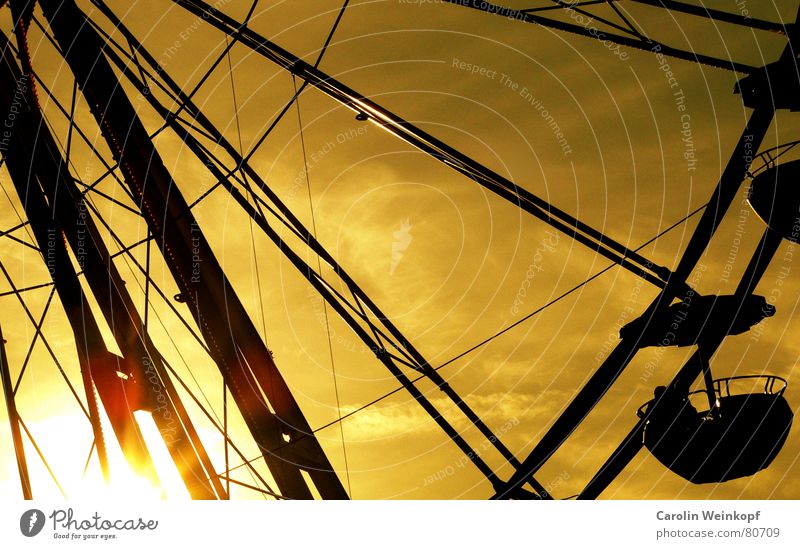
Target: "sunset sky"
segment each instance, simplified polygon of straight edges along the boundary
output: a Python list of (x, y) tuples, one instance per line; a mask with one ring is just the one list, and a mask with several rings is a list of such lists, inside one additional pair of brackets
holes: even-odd
[[(355, 0), (350, 3), (319, 68), (530, 191), (634, 249), (707, 202), (750, 113), (733, 91), (737, 73), (667, 58), (668, 69), (652, 54), (632, 49), (613, 50), (596, 41), (436, 1), (406, 0)], [(401, 141), (310, 88), (299, 97), (314, 221), (319, 239), (435, 367), (446, 362), (608, 266), (608, 261)], [(658, 291), (622, 268), (613, 268), (578, 292), (439, 371), (522, 460), (618, 340), (618, 326), (636, 318)], [(336, 386), (343, 415), (400, 385), (329, 309), (335, 387), (322, 300), (222, 189), (215, 190), (194, 212), (268, 345), (313, 428), (337, 419)], [(317, 434), (352, 498), (489, 498), (492, 487), (404, 390)], [(578, 494), (637, 420), (636, 409), (672, 378), (694, 348), (671, 348), (642, 350), (588, 418), (535, 477), (558, 499)], [(20, 413), (71, 498), (100, 494), (96, 459), (82, 480), (92, 432), (43, 346), (37, 343), (17, 397)], [(800, 401), (799, 341), (800, 274), (791, 265), (793, 248), (784, 241), (756, 293), (773, 298), (778, 311), (754, 332), (728, 338), (712, 362), (715, 377), (767, 373), (787, 379), (786, 399), (794, 409)], [(236, 44), (194, 98), (230, 141), (248, 152), (294, 92), (290, 75), (243, 46)], [(757, 475), (718, 485), (694, 485), (674, 475), (643, 450), (602, 496), (606, 499), (800, 498), (800, 435), (795, 425), (774, 464)], [(224, 35), (167, 0), (109, 1), (112, 8), (185, 91), (190, 91), (227, 44)], [(748, 30), (620, 1), (649, 36), (674, 45), (758, 66), (777, 60), (785, 44), (785, 36)], [(765, 226), (745, 202), (746, 184), (689, 282), (702, 294), (731, 294)], [(343, 2), (339, 0), (259, 1), (249, 27), (313, 64)], [(253, 166), (302, 221), (313, 226), (296, 110), (292, 109), (253, 156)], [(220, 373), (161, 300), (151, 302), (152, 338), (183, 379), (222, 417)], [(214, 185), (210, 175), (171, 132), (156, 138), (158, 149), (189, 203)], [(15, 296), (0, 297), (0, 320), (12, 375), (17, 376), (35, 330)], [(18, 289), (49, 281), (40, 254), (6, 238), (0, 240), (0, 260)], [(68, 105), (73, 77), (37, 27), (28, 37), (36, 71)], [(74, 343), (61, 306), (54, 302), (43, 329), (70, 379), (80, 382)], [(674, 269), (697, 221), (697, 215), (640, 252), (660, 264)], [(0, 410), (0, 489), (4, 498), (20, 498), (19, 484), (5, 407)], [(146, 236), (145, 222), (97, 195), (92, 201), (128, 245)], [(6, 170), (1, 168), (0, 231), (18, 225), (21, 208)], [(800, 138), (796, 113), (778, 112), (762, 149)], [(74, 175), (89, 184), (103, 172), (100, 164), (77, 139), (72, 155)], [(750, 17), (793, 22), (797, 2), (748, 3)], [(477, 448), (482, 442), (431, 383), (418, 384)], [(58, 495), (32, 446), (27, 445), (34, 495)], [(216, 466), (222, 469), (222, 438), (190, 405)], [(143, 304), (142, 275), (121, 255), (117, 263), (137, 304)], [(157, 460), (169, 496), (186, 497), (164, 451)], [(68, 124), (41, 90), (39, 95), (56, 136), (64, 143)], [(93, 118), (79, 97), (75, 120), (108, 153)], [(136, 90), (125, 84), (148, 129), (157, 130), (161, 121)], [(161, 258), (154, 253), (153, 273), (168, 297), (178, 293)], [(249, 0), (221, 0), (214, 5), (239, 21), (249, 11)], [(248, 457), (259, 456), (240, 419), (232, 418), (232, 431)], [(26, 293), (25, 301), (38, 319), (50, 293), (48, 288)], [(108, 178), (97, 188), (132, 206), (118, 185)], [(488, 450), (485, 459), (507, 479), (512, 468)], [(87, 0), (77, 3), (110, 32), (110, 24)], [(117, 456), (118, 486), (136, 484)], [(690, 122), (694, 158), (689, 157), (683, 122)], [(0, 11), (3, 33), (11, 35), (10, 12)], [(521, 8), (549, 2), (507, 2), (502, 5)], [(0, 294), (12, 289), (8, 279), (0, 276)], [(736, 10), (735, 2), (716, 2), (721, 9)], [(678, 110), (676, 92), (680, 91), (687, 110)], [(243, 468), (233, 478), (253, 482)], [(317, 260), (305, 249), (301, 255), (314, 266)], [(253, 497), (250, 492), (234, 490), (234, 497)], [(144, 246), (133, 253), (144, 262)]]

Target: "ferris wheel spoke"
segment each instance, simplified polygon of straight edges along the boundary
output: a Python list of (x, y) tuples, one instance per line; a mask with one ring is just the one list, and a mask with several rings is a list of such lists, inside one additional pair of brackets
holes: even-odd
[(197, 16), (202, 16), (213, 26), (238, 40), (242, 44), (313, 86), (335, 100), (369, 119), (400, 139), (415, 147), (501, 197), (587, 246), (593, 251), (605, 255), (646, 280), (659, 286), (658, 277), (663, 281), (670, 274), (667, 269), (645, 259), (632, 250), (495, 172), (348, 87), (252, 30), (246, 28), (201, 0), (172, 0), (177, 4)]
[(21, 421), (17, 410), (15, 397), (9, 369), (2, 329), (0, 327), (0, 384), (3, 390), (7, 415), (11, 432), (22, 493), (25, 500), (32, 500), (32, 493), (27, 461), (20, 429)]
[[(13, 250), (45, 256), (46, 230), (63, 236), (55, 247), (57, 268), (51, 283), (17, 287), (0, 259), (0, 268), (12, 288), (0, 296), (15, 296), (36, 329), (14, 386), (1, 340), (2, 381), (24, 496), (31, 492), (23, 441), (25, 433), (59, 489), (64, 492), (17, 410), (14, 398), (37, 343), (45, 346), (91, 424), (95, 437), (84, 466), (84, 477), (96, 451), (103, 474), (108, 480), (108, 458), (99, 419), (105, 411), (130, 467), (157, 482), (156, 462), (143, 440), (132, 442), (141, 432), (133, 411), (149, 411), (164, 442), (165, 415), (138, 401), (131, 405), (126, 390), (146, 377), (141, 367), (150, 364), (154, 373), (148, 395), (157, 390), (167, 395), (167, 408), (181, 424), (177, 445), (167, 450), (192, 498), (230, 499), (232, 487), (277, 499), (345, 499), (352, 496), (343, 421), (390, 396), (404, 390), (446, 436), (483, 478), (497, 498), (553, 499), (535, 476), (599, 404), (658, 327), (657, 317), (697, 295), (687, 282), (711, 244), (744, 179), (776, 167), (800, 140), (757, 153), (765, 167), (748, 171), (778, 109), (796, 107), (799, 28), (678, 0), (550, 0), (530, 1), (528, 9), (504, 7), (505, 1), (446, 0), (451, 4), (586, 37), (746, 74), (735, 87), (752, 114), (708, 202), (637, 249), (562, 209), (318, 69), (348, 8), (349, 0), (326, 12), (332, 23), (309, 63), (249, 27), (260, 1), (252, 0), (242, 20), (203, 0), (171, 0), (207, 30), (221, 32), (225, 41), (208, 44), (214, 51), (181, 86), (102, 0), (89, 0), (98, 9), (84, 14), (74, 0), (40, 0), (43, 20), (21, 1), (10, 5), (16, 45), (2, 35), (4, 68), (0, 66), (0, 103), (7, 103), (20, 75), (31, 80), (11, 149), (0, 161), (10, 176), (16, 196), (6, 195), (21, 224), (0, 234)], [(395, 137), (510, 204), (559, 231), (602, 260), (604, 268), (579, 285), (435, 368), (394, 322), (318, 239), (300, 97), (309, 86)], [(639, 319), (624, 326), (618, 343), (584, 385), (524, 459), (518, 458), (484, 421), (482, 401), (472, 407), (440, 369), (492, 341), (612, 269), (621, 267), (660, 290)], [(273, 246), (322, 302), (337, 417), (313, 429), (268, 347), (262, 284), (257, 242)], [(644, 17), (660, 13), (670, 17), (726, 23), (726, 30), (746, 29), (787, 35), (788, 45), (778, 61), (760, 68), (652, 40)], [(297, 113), (310, 210), (309, 229), (259, 174), (253, 158), (294, 106)], [(344, 414), (340, 403), (329, 307), (400, 385), (396, 389)], [(291, 75), (292, 88), (245, 148), (245, 121), (231, 51), (246, 48)], [(237, 215), (245, 215), (255, 266), (253, 304), (235, 290), (244, 275), (223, 264), (216, 241), (197, 222), (201, 204), (231, 199)], [(688, 392), (699, 376), (705, 375), (711, 411), (715, 393), (730, 389), (711, 375), (711, 360), (730, 333), (740, 309), (696, 335), (697, 348), (666, 389), (668, 394)], [(655, 400), (638, 410), (640, 419), (577, 497), (596, 499), (633, 460), (643, 445), (656, 454), (643, 436), (654, 411), (665, 408)], [(60, 300), (75, 342), (86, 406), (56, 358), (42, 329), (52, 300)], [(721, 308), (745, 305), (781, 243), (778, 232), (767, 230), (733, 296), (701, 296), (713, 309), (716, 298), (730, 298)], [(194, 104), (212, 84), (219, 66), (226, 58), (236, 135), (229, 141), (211, 120), (212, 109)], [(640, 252), (657, 238), (699, 212), (703, 212), (675, 266), (658, 265)], [(48, 54), (72, 71), (71, 91), (56, 81), (47, 86), (35, 71), (26, 31), (33, 22), (49, 43), (35, 58), (45, 77)], [(199, 189), (177, 184), (166, 155), (174, 154), (175, 136), (190, 165), (202, 164), (214, 184)], [(335, 470), (317, 433), (334, 425), (339, 427), (345, 472)], [(217, 467), (201, 442), (196, 426), (210, 424), (222, 437), (225, 465)], [(86, 259), (76, 232), (78, 209), (87, 214), (91, 248)], [(102, 176), (73, 177), (83, 156), (104, 166)], [(185, 342), (215, 381), (213, 396), (205, 391)], [(31, 313), (37, 290), (51, 288), (42, 315)], [(191, 335), (170, 331), (175, 315)], [(134, 277), (128, 291), (120, 270), (126, 267)], [(184, 368), (175, 369), (166, 361), (176, 353)], [(154, 280), (154, 271), (165, 266), (166, 282)], [(195, 253), (203, 258), (199, 277), (192, 264)], [(88, 133), (81, 127), (88, 111), (94, 125)], [(772, 81), (792, 79), (773, 95)], [(121, 209), (124, 221), (112, 220), (105, 213)], [(99, 146), (89, 137), (96, 130), (106, 143)], [(117, 229), (134, 213), (135, 227)], [(171, 300), (164, 289), (175, 283), (178, 293)], [(164, 341), (170, 351), (163, 355), (153, 340)], [(246, 460), (252, 442), (260, 455)], [(130, 236), (144, 224), (147, 237)], [(104, 182), (124, 190), (120, 199)], [(49, 98), (39, 106), (37, 87)], [(157, 131), (148, 129), (155, 111)], [(159, 297), (168, 305), (152, 308)], [(512, 466), (509, 480), (499, 477)]]
[[(59, 491), (65, 499), (67, 499), (67, 495), (44, 454), (34, 438), (32, 434), (20, 416), (17, 413), (17, 421), (24, 431), (40, 460)], [(29, 500), (33, 498), (25, 498)]]
[[(317, 289), (352, 327), (352, 317), (341, 307), (347, 307), (359, 314), (375, 338), (369, 338), (359, 326), (356, 330), (368, 346), (375, 351), (378, 358), (387, 365), (395, 360), (424, 373), (445, 393), (478, 429), (515, 468), (519, 463), (514, 456), (471, 409), (427, 363), (402, 336), (357, 285), (319, 244), (311, 233), (269, 192), (269, 196), (276, 202), (280, 211), (288, 216), (290, 223), (287, 227), (309, 244), (313, 244), (312, 249), (334, 268), (334, 272), (342, 276), (347, 286), (354, 294), (355, 307), (317, 274), (297, 256), (288, 251), (287, 246), (266, 223), (262, 214), (233, 187), (228, 178), (235, 170), (223, 171), (223, 164), (191, 135), (187, 128), (176, 125), (174, 117), (152, 96), (148, 96), (148, 101), (197, 156), (200, 161), (209, 168), (218, 181), (256, 222)], [(197, 116), (203, 121), (204, 129), (210, 132), (222, 142), (236, 161), (237, 169), (246, 171), (265, 193), (269, 189), (250, 168), (246, 158), (237, 157), (237, 153), (208, 122)], [(386, 324), (392, 337), (384, 333), (368, 318), (362, 305), (364, 305)], [(407, 357), (410, 362), (391, 354), (384, 349), (383, 341)], [(115, 55), (110, 55), (111, 59), (129, 79), (133, 76), (124, 70), (122, 61)], [(436, 411), (434, 418), (448, 434), (454, 433)], [(476, 451), (464, 446), (460, 436), (454, 442), (465, 449), (465, 453), (478, 459)], [(185, 108), (191, 112), (196, 112), (188, 97), (178, 96), (176, 100), (184, 101)], [(529, 479), (537, 493), (547, 497), (546, 491), (532, 478)], [(252, 192), (246, 179), (242, 183), (258, 204), (266, 204)], [(135, 48), (148, 60), (150, 55), (137, 43)], [(487, 471), (481, 460), (476, 462), (481, 470)], [(428, 404), (421, 402), (426, 411), (432, 410)], [(119, 25), (120, 30), (127, 34), (124, 25)], [(268, 209), (277, 216), (276, 212), (267, 204)], [(393, 337), (400, 338), (400, 342), (395, 342)], [(397, 378), (407, 386), (403, 378)]]
[(533, 13), (496, 4), (483, 0), (442, 0), (448, 3), (485, 12), (494, 15), (499, 15), (509, 20), (514, 20), (537, 25), (586, 37), (592, 40), (601, 41), (607, 40), (613, 43), (652, 53), (657, 52), (672, 57), (713, 67), (745, 73), (751, 73), (756, 67), (728, 59), (720, 58), (674, 47), (646, 37), (642, 38), (615, 34), (608, 32), (598, 32), (584, 26), (553, 19)]
[[(671, 305), (707, 247), (736, 195), (746, 174), (751, 160), (746, 151), (758, 149), (774, 117), (774, 109), (766, 107), (753, 112), (715, 189), (684, 251), (674, 275), (641, 317), (646, 320), (654, 318)], [(522, 481), (523, 475), (536, 473), (553, 455), (569, 437), (613, 385), (625, 368), (634, 359), (649, 322), (643, 322), (629, 336), (622, 339), (588, 381), (578, 392), (570, 403), (525, 459), (522, 467), (497, 494), (498, 498), (511, 497)]]
[(733, 13), (702, 6), (687, 3), (674, 0), (628, 0), (631, 2), (667, 9), (673, 11), (685, 13), (723, 22), (736, 24), (740, 26), (783, 34), (786, 34), (786, 26), (782, 24), (750, 17), (746, 17), (740, 14)]

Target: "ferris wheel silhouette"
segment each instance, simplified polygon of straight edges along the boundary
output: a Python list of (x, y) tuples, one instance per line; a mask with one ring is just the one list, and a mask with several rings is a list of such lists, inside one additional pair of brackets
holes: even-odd
[[(61, 493), (67, 494), (36, 432), (24, 421), (25, 403), (41, 415), (49, 403), (25, 382), (36, 360), (48, 362), (48, 385), (55, 374), (91, 431), (83, 473), (95, 465), (106, 483), (112, 479), (116, 449), (139, 481), (163, 491), (164, 483), (149, 430), (163, 445), (184, 490), (195, 499), (230, 499), (233, 490), (278, 499), (347, 499), (353, 495), (342, 423), (396, 394), (406, 393), (459, 453), (458, 467), (476, 471), (484, 494), (495, 499), (554, 499), (555, 483), (542, 477), (542, 470), (610, 391), (642, 349), (684, 346), (692, 350), (668, 383), (647, 385), (654, 398), (639, 407), (635, 423), (582, 484), (577, 499), (597, 499), (644, 448), (674, 474), (693, 483), (715, 485), (755, 474), (771, 465), (788, 438), (794, 412), (784, 396), (787, 380), (774, 374), (713, 376), (712, 360), (727, 337), (757, 331), (781, 302), (754, 292), (783, 243), (798, 243), (800, 202), (796, 140), (761, 148), (777, 112), (799, 110), (798, 23), (778, 22), (682, 0), (590, 0), (493, 3), (473, 0), (445, 0), (428, 7), (446, 14), (468, 10), (483, 21), (576, 37), (616, 58), (653, 56), (669, 88), (678, 86), (670, 63), (692, 63), (726, 73), (749, 116), (706, 202), (635, 248), (481, 161), (319, 68), (351, 4), (344, 1), (313, 60), (305, 60), (254, 29), (258, 1), (244, 3), (242, 18), (225, 2), (182, 0), (164, 3), (191, 20), (182, 34), (213, 30), (223, 40), (189, 87), (172, 61), (191, 46), (185, 39), (155, 53), (122, 12), (102, 0), (91, 0), (81, 9), (74, 0), (4, 1), (0, 105), (6, 121), (2, 130), (3, 184), (10, 206), (1, 233), (10, 251), (0, 264), (8, 289), (0, 295), (20, 308), (21, 318), (3, 318), (2, 378), (8, 422), (24, 498), (37, 493), (29, 469), (31, 449)], [(308, 178), (314, 158), (328, 155), (338, 141), (373, 138), (367, 128), (378, 128), (484, 193), (609, 263), (607, 267), (446, 360), (433, 362), (359, 277), (320, 238)], [(524, 451), (506, 444), (502, 427), (492, 426), (441, 369), (475, 352), (618, 267), (658, 293), (648, 306), (626, 319), (599, 364), (576, 383), (571, 398)], [(214, 229), (197, 211), (220, 193), (246, 219), (253, 255), (276, 253), (323, 303), (319, 311), (335, 386), (336, 419), (312, 428), (295, 384), (288, 382), (267, 342), (266, 323), (230, 271), (239, 266), (225, 257)], [(763, 222), (763, 234), (732, 294), (702, 295), (691, 278), (746, 181), (750, 206)], [(649, 36), (635, 10), (647, 10), (647, 20), (678, 16), (700, 24), (781, 38), (782, 55), (760, 66)], [(230, 56), (235, 48), (291, 77), (291, 94), (246, 151), (242, 145), (243, 103)], [(341, 405), (332, 344), (333, 316), (398, 385), (390, 391), (348, 409)], [(296, 188), (307, 187), (311, 218), (304, 222), (286, 195), (278, 192), (255, 155), (269, 136), (296, 117), (303, 162)], [(310, 89), (348, 110), (357, 125), (314, 153), (307, 151), (300, 100)], [(208, 103), (197, 99), (219, 68), (228, 74), (238, 140), (213, 120)], [(697, 223), (673, 268), (647, 257), (647, 246), (691, 220)], [(412, 244), (411, 223), (404, 218), (393, 235), (390, 270), (392, 276)], [(563, 129), (532, 93), (518, 94), (534, 108), (563, 152), (570, 148)], [(319, 432), (339, 428), (343, 459), (334, 467)], [(475, 76), (496, 80), (497, 70), (456, 60), (457, 78)], [(19, 284), (19, 269), (7, 265), (19, 261), (39, 268), (37, 282)], [(691, 171), (697, 163), (695, 143), (687, 133), (680, 153)], [(63, 312), (60, 330), (47, 325), (59, 305)], [(685, 110), (681, 95), (669, 97), (680, 116)], [(102, 170), (100, 175), (79, 168), (88, 159)], [(178, 179), (203, 180), (189, 191)], [(263, 292), (256, 258), (257, 293)], [(678, 116), (688, 133), (688, 118)]]

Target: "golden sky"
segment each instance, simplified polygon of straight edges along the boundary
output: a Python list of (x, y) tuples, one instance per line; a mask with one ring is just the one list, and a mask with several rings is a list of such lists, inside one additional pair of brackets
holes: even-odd
[[(707, 201), (749, 114), (733, 91), (736, 74), (667, 58), (673, 83), (655, 56), (627, 48), (616, 52), (593, 41), (443, 3), (395, 0), (351, 1), (320, 69), (541, 197), (634, 249)], [(352, 111), (311, 89), (299, 99), (317, 236), (435, 367), (495, 333), (607, 266), (607, 261), (369, 123), (355, 121)], [(634, 319), (626, 310), (643, 311), (657, 290), (617, 267), (525, 323), (440, 371), (519, 458), (524, 458), (617, 340), (618, 324)], [(196, 209), (197, 218), (266, 340), (312, 427), (336, 420), (338, 413), (322, 302), (272, 244), (255, 229), (228, 195), (218, 189)], [(318, 435), (353, 498), (487, 498), (492, 488), (414, 401), (402, 391)], [(536, 476), (559, 499), (577, 494), (637, 420), (635, 410), (676, 373), (692, 349), (643, 350), (573, 436)], [(230, 140), (248, 152), (292, 93), (292, 78), (239, 44), (209, 78), (194, 99)], [(91, 493), (81, 475), (92, 435), (44, 348), (37, 344), (18, 396), (20, 412), (72, 497)], [(759, 331), (728, 338), (712, 364), (716, 377), (768, 373), (788, 379), (788, 402), (796, 407), (798, 303), (797, 273), (781, 279), (781, 267), (791, 267), (791, 249), (785, 241), (756, 293), (776, 298), (777, 313)], [(693, 485), (674, 475), (643, 450), (602, 496), (610, 498), (798, 498), (797, 459), (800, 437), (795, 427), (775, 463), (757, 475), (719, 485)], [(177, 82), (189, 91), (226, 45), (224, 36), (165, 0), (108, 3)], [(783, 36), (729, 28), (632, 4), (638, 23), (656, 39), (758, 66), (776, 60), (785, 42)], [(342, 4), (339, 0), (260, 1), (250, 27), (306, 60), (314, 60)], [(690, 281), (701, 294), (732, 293), (764, 226), (748, 208), (743, 190)], [(253, 165), (302, 221), (312, 224), (296, 110), (292, 110), (253, 156)], [(330, 330), (341, 412), (347, 413), (399, 386), (340, 319), (330, 315)], [(151, 303), (154, 341), (176, 370), (221, 415), (220, 374), (160, 300)], [(174, 135), (164, 132), (155, 142), (189, 202), (214, 183)], [(15, 297), (4, 296), (0, 316), (12, 373), (18, 373), (34, 331)], [(0, 257), (18, 288), (48, 281), (46, 269), (36, 252), (1, 238)], [(29, 37), (36, 70), (61, 100), (69, 100), (73, 80), (36, 28)], [(75, 349), (61, 308), (54, 304), (44, 329), (69, 378), (79, 381)], [(661, 265), (675, 267), (698, 219), (694, 218), (641, 251)], [(4, 408), (0, 415), (0, 483), (5, 498), (19, 497), (18, 481)], [(96, 196), (92, 199), (127, 244), (144, 237), (146, 226), (127, 211)], [(788, 112), (778, 113), (762, 149), (797, 138), (797, 123)], [(84, 145), (75, 142), (74, 175), (90, 183), (103, 172)], [(0, 197), (2, 230), (18, 224), (19, 203), (5, 169), (0, 176), (10, 198)], [(476, 447), (481, 441), (429, 382), (419, 385)], [(26, 448), (36, 495), (57, 493), (31, 446)], [(681, 90), (691, 125), (696, 162), (687, 160), (675, 91)], [(796, 11), (796, 2), (766, 3), (753, 16), (790, 22)], [(117, 262), (137, 303), (142, 303), (141, 277), (121, 256)], [(222, 440), (203, 418), (196, 422), (219, 468)], [(79, 101), (75, 116), (89, 137), (105, 148), (87, 107)], [(133, 89), (130, 94), (149, 130), (160, 126), (156, 115)], [(218, 8), (240, 21), (249, 8), (249, 1), (217, 2)], [(53, 129), (63, 142), (67, 126), (40, 92)], [(259, 455), (236, 419), (231, 426), (248, 457)], [(41, 314), (49, 289), (25, 296), (34, 315)], [(161, 258), (154, 259), (154, 277), (175, 294)], [(125, 202), (121, 189), (109, 179), (98, 188)], [(510, 468), (488, 451), (485, 458), (507, 478)], [(2, 31), (11, 34), (8, 9), (2, 11)], [(78, 3), (110, 28), (88, 1)], [(503, 5), (526, 8), (532, 2), (509, 2)], [(0, 278), (0, 293), (11, 287)]]

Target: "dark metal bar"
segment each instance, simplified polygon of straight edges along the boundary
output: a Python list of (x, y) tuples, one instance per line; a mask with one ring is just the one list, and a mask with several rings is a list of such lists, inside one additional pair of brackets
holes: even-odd
[(32, 500), (32, 492), (23, 442), (20, 429), (19, 417), (17, 410), (5, 347), (5, 339), (3, 338), (2, 329), (0, 329), (0, 381), (2, 385), (15, 454), (21, 486), (23, 496), (25, 500)]
[[(28, 214), (37, 213), (34, 200), (41, 192), (50, 206), (51, 238), (59, 238), (59, 244), (49, 241), (45, 254), (61, 295), (75, 291), (66, 288), (75, 285), (64, 281), (78, 276), (73, 270), (66, 274), (53, 268), (51, 255), (61, 258), (64, 236), (70, 245), (124, 356), (115, 358), (106, 351), (95, 335), (91, 336), (92, 345), (98, 349), (91, 380), (93, 386), (87, 388), (87, 398), (93, 399), (95, 387), (104, 404), (123, 450), (134, 468), (145, 466), (148, 476), (153, 476), (154, 469), (139, 462), (148, 457), (140, 440), (138, 427), (131, 412), (143, 406), (141, 400), (152, 402), (153, 418), (193, 498), (214, 498), (214, 491), (205, 479), (215, 473), (212, 467), (207, 472), (200, 463), (211, 464), (174, 390), (170, 391), (169, 378), (160, 374), (153, 351), (135, 329), (141, 324), (132, 301), (124, 288), (124, 282), (119, 274), (91, 217), (86, 214), (84, 200), (35, 101), (31, 98), (25, 106), (20, 106), (23, 127), (17, 132), (24, 137), (31, 130), (36, 137), (29, 140), (30, 164), (36, 170), (31, 175), (26, 197), (20, 196)], [(96, 428), (95, 433), (98, 452), (104, 475), (108, 475), (105, 445)], [(42, 215), (30, 216), (32, 228), (41, 232)], [(123, 374), (133, 378), (126, 389), (117, 374)], [(221, 490), (221, 482), (214, 479), (213, 483)], [(138, 393), (144, 393), (148, 397), (140, 399)], [(67, 315), (75, 315), (70, 308)], [(13, 174), (20, 176), (17, 168)]]
[(651, 6), (665, 8), (670, 10), (708, 18), (711, 19), (743, 26), (759, 30), (763, 30), (785, 34), (786, 30), (785, 26), (779, 23), (746, 17), (742, 15), (672, 0), (630, 0), (630, 1)]
[[(285, 215), (297, 233), (341, 278), (352, 292), (359, 308), (362, 300), (398, 341), (394, 345), (401, 351), (407, 352), (416, 363), (412, 367), (424, 373), (447, 395), (509, 463), (516, 467), (520, 465), (519, 461), (482, 420), (464, 401), (406, 338), (357, 284), (270, 189), (248, 163), (201, 112), (166, 73), (161, 73), (161, 77), (187, 111), (192, 114), (217, 143), (221, 144), (237, 163), (272, 200), (280, 212)], [(155, 99), (151, 93), (146, 98), (184, 142), (218, 179), (218, 184), (224, 186), (254, 219), (259, 227), (265, 230), (266, 221), (229, 182), (227, 177), (207, 155), (209, 154), (196, 139), (171, 116), (169, 111)], [(96, 4), (148, 63), (154, 64), (155, 60), (105, 4), (96, 0)], [(124, 62), (112, 52), (107, 52), (110, 58), (136, 87), (142, 84), (126, 67)], [(365, 344), (378, 353), (379, 344), (378, 333), (362, 308), (362, 317), (373, 330), (374, 339), (365, 340)], [(538, 493), (546, 495), (546, 490), (531, 477), (531, 485)], [(298, 268), (303, 275), (313, 271), (303, 262)], [(286, 254), (287, 245), (281, 241), (277, 241), (278, 248)], [(344, 320), (350, 324), (357, 321), (347, 312)], [(326, 295), (333, 299), (338, 298), (344, 300), (342, 296), (329, 291)], [(383, 353), (382, 361), (392, 356), (387, 353)]]
[[(303, 239), (322, 256), (326, 256), (326, 260), (353, 292), (356, 302), (360, 305), (362, 299), (366, 300), (368, 306), (399, 340), (399, 343), (393, 343), (399, 350), (410, 353), (415, 361), (410, 367), (423, 372), (446, 394), (497, 450), (515, 467), (521, 465), (519, 461), (482, 420), (429, 364), (414, 347), (385, 316), (335, 261), (307, 231), (297, 219), (292, 216)], [(228, 177), (207, 156), (207, 152), (170, 114), (152, 95), (148, 95), (148, 101), (159, 112), (178, 135), (205, 165), (209, 167), (218, 180), (240, 203), (262, 229), (266, 223), (264, 219), (228, 181)], [(374, 331), (375, 327), (362, 310), (362, 318), (373, 329), (374, 339), (364, 340), (368, 347), (375, 350), (379, 349), (379, 333)], [(109, 57), (129, 78), (134, 85), (140, 84), (125, 68), (124, 61), (109, 53)], [(212, 124), (207, 130), (213, 133), (214, 140), (227, 148), (231, 148), (229, 144)], [(538, 493), (547, 497), (546, 490), (531, 477), (530, 483)], [(249, 166), (234, 150), (230, 150), (239, 166)], [(375, 351), (381, 361), (394, 358), (388, 353)], [(186, 98), (185, 108), (191, 112), (196, 111), (188, 98), (178, 97), (182, 100)], [(309, 266), (303, 263), (298, 267), (302, 274), (312, 272)], [(343, 298), (338, 293), (328, 292), (323, 295), (330, 299)], [(119, 31), (128, 32), (121, 23), (112, 19)], [(257, 174), (252, 174), (259, 186), (267, 187)], [(356, 321), (348, 312), (344, 318), (349, 325)], [(286, 253), (286, 244), (280, 240), (277, 247)], [(278, 201), (278, 206), (282, 211), (286, 210), (285, 206)], [(441, 416), (437, 413), (433, 419), (441, 422)], [(140, 49), (144, 58), (149, 57), (145, 50)], [(468, 455), (475, 455), (471, 448)], [(142, 48), (137, 42), (136, 48)]]
[(658, 287), (663, 287), (663, 281), (670, 277), (670, 270), (646, 259), (640, 254), (621, 244), (523, 188), (365, 97), (306, 62), (200, 0), (172, 0), (177, 4), (230, 36), (255, 52), (270, 60), (340, 103), (365, 116), (392, 134), (467, 177), (591, 249), (595, 252), (605, 256)]
[(733, 71), (747, 73), (752, 72), (756, 67), (726, 59), (718, 58), (680, 49), (652, 40), (646, 40), (602, 32), (591, 32), (590, 28), (537, 15), (521, 10), (500, 6), (484, 0), (442, 0), (452, 4), (474, 9), (506, 18), (539, 25), (583, 36), (601, 42), (607, 40), (625, 46), (645, 51), (656, 52), (675, 58)]
[[(647, 309), (643, 316), (649, 318), (659, 314), (668, 307), (677, 295), (678, 287), (683, 285), (705, 250), (740, 188), (752, 156), (747, 152), (757, 150), (773, 119), (774, 109), (764, 108), (753, 112), (714, 191), (708, 206), (704, 211), (674, 274), (666, 286)], [(513, 496), (514, 490), (520, 486), (527, 475), (535, 473), (555, 452), (579, 425), (610, 388), (639, 350), (639, 342), (648, 323), (642, 322), (640, 331), (622, 340), (579, 392), (523, 462), (523, 466), (513, 475), (504, 489), (498, 492), (497, 497), (501, 498)]]
[[(285, 435), (291, 438), (312, 431), (272, 359), (268, 350), (223, 271), (204, 235), (103, 54), (104, 43), (72, 0), (44, 0), (40, 3), (55, 36), (97, 121), (154, 236), (186, 303), (196, 320), (254, 438), (265, 453), (264, 457), (282, 493), (290, 498), (311, 498), (311, 493), (298, 468), (306, 469), (325, 498), (347, 499), (347, 494), (315, 437), (309, 437), (302, 455), (293, 454), (294, 461), (285, 460), (283, 451), (269, 453), (268, 448), (277, 447)], [(193, 255), (202, 257), (202, 269), (192, 263)]]

